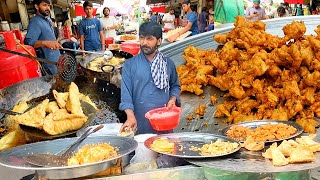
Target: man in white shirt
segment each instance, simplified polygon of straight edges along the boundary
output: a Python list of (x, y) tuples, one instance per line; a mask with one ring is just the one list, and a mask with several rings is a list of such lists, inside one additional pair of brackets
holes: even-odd
[(113, 16), (109, 16), (110, 13), (110, 9), (107, 7), (106, 6), (103, 10), (104, 17), (100, 19), (101, 24), (103, 28), (105, 38), (111, 37), (114, 38), (116, 37), (116, 29), (118, 25), (118, 23), (115, 17)]
[(164, 28), (167, 29), (175, 29), (174, 22), (175, 20), (174, 9), (170, 8), (168, 13), (166, 13), (163, 17), (162, 21), (164, 24)]

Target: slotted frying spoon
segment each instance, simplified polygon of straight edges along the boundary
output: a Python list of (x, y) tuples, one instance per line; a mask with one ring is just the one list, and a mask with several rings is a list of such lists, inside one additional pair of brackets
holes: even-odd
[(29, 163), (37, 166), (46, 167), (44, 166), (55, 167), (66, 166), (68, 158), (70, 158), (73, 152), (84, 139), (85, 139), (91, 134), (103, 128), (103, 125), (99, 125), (99, 126), (95, 128), (92, 131), (92, 128), (89, 128), (84, 134), (68, 147), (60, 152), (56, 154), (36, 154), (23, 157), (24, 160)]

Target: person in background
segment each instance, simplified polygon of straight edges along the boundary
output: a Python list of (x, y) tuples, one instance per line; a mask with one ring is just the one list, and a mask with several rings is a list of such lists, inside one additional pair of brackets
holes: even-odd
[(210, 14), (214, 15), (214, 11), (213, 8), (209, 8), (209, 14)]
[(206, 29), (208, 31), (214, 30), (214, 15), (213, 14), (209, 14), (209, 23)]
[(174, 10), (173, 8), (170, 8), (168, 13), (165, 14), (162, 20), (164, 24), (164, 28), (167, 29), (171, 29), (169, 30), (175, 29), (174, 23), (175, 19)]
[(118, 23), (115, 17), (114, 16), (110, 16), (110, 9), (107, 7), (106, 6), (103, 10), (104, 17), (100, 19), (100, 22), (103, 28), (104, 33), (104, 37), (106, 38), (110, 37), (115, 38), (116, 36), (116, 28), (118, 27)]
[(173, 107), (180, 105), (180, 90), (181, 92), (179, 81), (174, 62), (169, 58), (162, 54), (158, 49), (160, 47), (162, 40), (162, 30), (160, 25), (155, 22), (146, 22), (141, 25), (139, 29), (140, 53), (125, 62), (122, 69), (121, 98), (121, 102), (119, 106), (119, 110), (124, 110), (127, 115), (127, 119), (120, 131), (127, 127), (134, 129), (137, 128), (137, 132), (140, 134), (151, 133), (168, 133), (168, 131), (159, 132), (152, 129), (151, 125), (148, 119), (145, 118), (145, 114), (152, 109), (163, 107), (165, 104), (169, 110)]
[(289, 15), (283, 6), (279, 6), (276, 10), (271, 12), (271, 13), (266, 16), (266, 19), (275, 18), (284, 17), (288, 17)]
[(173, 35), (168, 38), (168, 41), (171, 42), (175, 41), (179, 36), (187, 32), (187, 31), (191, 31), (191, 36), (199, 34), (198, 24), (196, 12), (192, 11), (191, 7), (190, 0), (184, 0), (182, 4), (182, 7), (183, 11), (187, 13), (187, 24), (182, 30), (177, 33)]
[[(99, 20), (93, 17), (92, 13), (93, 11), (93, 6), (91, 2), (87, 1), (85, 1), (83, 5), (84, 10), (86, 14), (86, 18), (81, 21), (79, 26), (80, 36), (80, 44), (81, 50), (92, 51), (104, 51), (105, 49), (105, 45), (104, 36), (101, 24)], [(83, 53), (83, 56), (85, 56), (85, 53)]]
[(311, 5), (306, 5), (306, 6), (303, 11), (304, 16), (306, 16), (311, 15), (310, 6)]
[(289, 3), (288, 2), (284, 2), (283, 5), (284, 8), (286, 12), (287, 16), (291, 15), (292, 11), (290, 7), (289, 8)]
[(296, 10), (296, 16), (303, 16), (303, 12), (302, 5), (300, 4), (298, 4), (298, 6)]
[(202, 33), (206, 31), (207, 21), (208, 23), (208, 16), (207, 9), (205, 6), (202, 10), (202, 11), (199, 16), (199, 29), (200, 33)]
[(260, 6), (260, 0), (253, 0), (253, 7), (248, 7), (246, 10), (245, 17), (250, 21), (255, 21), (262, 20), (266, 18), (266, 14), (264, 9)]
[(155, 22), (157, 22), (157, 18), (156, 13), (152, 13), (152, 15), (150, 17), (150, 21)]
[(56, 24), (56, 20), (53, 18), (51, 18), (52, 23), (52, 27), (53, 27), (56, 39), (60, 38), (59, 37), (59, 29)]
[[(39, 58), (43, 58), (55, 62), (57, 62), (60, 56), (59, 49), (63, 47), (61, 46), (56, 39), (54, 28), (53, 29), (51, 18), (49, 17), (50, 13), (50, 0), (33, 0), (33, 4), (36, 10), (36, 15), (30, 20), (26, 36), (24, 40), (25, 44), (28, 45), (33, 46), (35, 49)], [(48, 74), (53, 75), (57, 73), (57, 66), (52, 64), (42, 63), (43, 68)]]

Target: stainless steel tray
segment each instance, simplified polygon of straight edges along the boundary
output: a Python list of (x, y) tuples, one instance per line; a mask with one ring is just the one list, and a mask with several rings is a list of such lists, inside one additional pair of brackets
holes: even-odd
[(255, 121), (243, 122), (241, 123), (233, 124), (225, 128), (221, 131), (222, 135), (226, 136), (227, 138), (227, 132), (231, 127), (236, 126), (240, 126), (247, 127), (253, 129), (254, 129), (262, 125), (265, 125), (269, 123), (272, 124), (280, 124), (280, 123), (292, 126), (296, 128), (297, 130), (297, 132), (289, 137), (287, 138), (275, 140), (270, 141), (266, 141), (266, 143), (269, 143), (281, 141), (288, 139), (290, 139), (298, 136), (302, 134), (303, 133), (303, 129), (300, 125), (293, 121), (286, 121), (268, 120), (259, 120)]
[(109, 143), (113, 146), (118, 148), (118, 156), (114, 158), (98, 162), (87, 164), (75, 166), (53, 167), (39, 167), (31, 165), (24, 161), (23, 157), (31, 154), (42, 153), (50, 153), (54, 154), (59, 152), (65, 147), (72, 144), (77, 138), (68, 138), (49, 141), (45, 141), (36, 143), (28, 144), (21, 146), (16, 147), (2, 152), (0, 152), (0, 164), (7, 167), (11, 168), (29, 170), (35, 170), (39, 175), (49, 179), (67, 179), (81, 177), (94, 174), (101, 171), (105, 170), (115, 164), (118, 159), (134, 151), (137, 147), (137, 143), (135, 140), (123, 137), (109, 136), (98, 136), (96, 137), (88, 137), (80, 144), (79, 148), (86, 144)]
[[(191, 133), (179, 133), (165, 134), (152, 137), (146, 140), (144, 144), (149, 149), (154, 151), (151, 147), (152, 142), (158, 139), (167, 139), (175, 144), (175, 151), (172, 153), (164, 153), (156, 151), (156, 152), (172, 156), (183, 158), (205, 158), (218, 157), (228, 155), (238, 151), (241, 147), (239, 143), (236, 141), (226, 137), (218, 135), (205, 133), (195, 133), (189, 132)], [(208, 143), (217, 141), (218, 140), (225, 141), (234, 142), (239, 144), (238, 148), (231, 152), (225, 154), (208, 156), (204, 156), (200, 155), (198, 151), (192, 151), (190, 150), (191, 146), (201, 148), (203, 145)], [(179, 150), (182, 149), (181, 151)]]

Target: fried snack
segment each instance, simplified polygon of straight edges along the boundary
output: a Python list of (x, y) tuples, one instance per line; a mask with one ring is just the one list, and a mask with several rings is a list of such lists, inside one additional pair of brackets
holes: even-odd
[(243, 147), (250, 151), (259, 151), (263, 149), (264, 149), (264, 142), (258, 142), (254, 141), (254, 140), (251, 135), (247, 137), (243, 145)]
[(72, 82), (71, 83), (69, 86), (69, 94), (68, 99), (66, 103), (66, 108), (71, 114), (84, 115), (82, 109), (79, 96), (79, 90), (76, 84)]
[(283, 166), (289, 164), (289, 160), (286, 158), (285, 157), (278, 148), (272, 148), (271, 152), (272, 156), (272, 164), (275, 166)]
[(272, 159), (272, 150), (275, 148), (277, 148), (277, 143), (273, 143), (263, 154), (262, 152), (262, 156), (267, 159)]
[(295, 149), (298, 145), (298, 143), (292, 140), (286, 141), (288, 140), (284, 140), (278, 147), (278, 148), (282, 153), (283, 155), (287, 157), (290, 156), (294, 148)]
[(19, 127), (14, 130), (10, 132), (3, 136), (0, 140), (0, 151), (9, 149), (17, 146), (22, 145), (26, 143), (25, 135), (23, 131), (22, 131)]
[(53, 102), (49, 102), (47, 106), (45, 111), (47, 112), (45, 113), (53, 113), (58, 110), (59, 110), (59, 107), (56, 101), (51, 101)]
[(298, 163), (307, 162), (311, 162), (316, 160), (316, 158), (314, 154), (311, 149), (308, 146), (300, 145), (294, 149), (293, 150), (290, 155), (289, 160), (290, 163)]
[(210, 99), (212, 103), (213, 104), (217, 103), (218, 100), (217, 97), (213, 96), (210, 96)]
[(46, 116), (43, 123), (43, 130), (47, 133), (51, 135), (55, 135), (70, 131), (76, 130), (81, 128), (87, 120), (87, 118), (85, 115), (75, 114), (69, 114), (67, 110), (63, 109), (59, 109), (59, 110)]
[(151, 149), (157, 152), (168, 153), (173, 153), (175, 149), (175, 147), (174, 143), (169, 141), (170, 140), (164, 139), (158, 139), (154, 141), (153, 141), (151, 145)]
[[(178, 27), (172, 30), (169, 30), (166, 34), (166, 38), (164, 39), (166, 39), (171, 36), (174, 35), (179, 32), (184, 28), (182, 27)], [(177, 39), (178, 40), (176, 41), (181, 40), (185, 38), (191, 34), (191, 31), (189, 31), (185, 32), (186, 33), (180, 35)]]
[(308, 146), (312, 151), (313, 152), (320, 152), (320, 143), (315, 142), (313, 139), (315, 138), (316, 134), (311, 134), (308, 136), (301, 136), (301, 138), (296, 138), (296, 142), (297, 142), (302, 145)]
[(281, 124), (273, 124), (269, 123), (258, 127), (250, 134), (255, 142), (262, 142), (274, 140), (284, 139), (289, 137), (297, 132), (297, 129), (292, 126), (280, 123)]
[(205, 114), (206, 110), (206, 105), (205, 104), (201, 104), (200, 106), (199, 104), (199, 107), (194, 109), (194, 113), (197, 114), (201, 115), (202, 116)]
[(118, 154), (116, 148), (106, 143), (99, 143), (101, 144), (97, 144), (87, 145), (83, 146), (77, 153), (70, 158), (68, 160), (68, 166), (73, 166), (91, 163), (97, 162), (113, 158), (117, 156)]
[(251, 128), (242, 126), (238, 125), (240, 126), (232, 126), (226, 133), (226, 134), (228, 137), (238, 141), (245, 141), (247, 137), (251, 134), (253, 130)]
[(12, 110), (12, 111), (16, 112), (21, 113), (25, 112), (29, 107), (29, 106), (26, 102), (22, 101), (24, 102), (19, 102), (18, 105), (14, 106)]
[(45, 110), (49, 102), (48, 98), (34, 108), (21, 115), (17, 115), (13, 117), (13, 120), (18, 124), (22, 124), (27, 126), (34, 127), (40, 129), (42, 129), (43, 123), (44, 117), (45, 119), (46, 114)]
[(138, 36), (134, 35), (127, 34), (125, 35), (120, 36), (120, 40), (124, 41), (131, 40), (135, 40), (138, 38), (136, 37)]
[(65, 108), (67, 100), (68, 100), (69, 94), (68, 92), (63, 93), (59, 93), (55, 90), (52, 91), (55, 99), (56, 100), (58, 105), (61, 109)]
[(218, 141), (212, 142), (209, 144), (205, 144), (200, 148), (196, 149), (195, 147), (194, 151), (196, 150), (200, 151), (200, 155), (205, 156), (213, 156), (218, 155), (225, 154), (229, 153), (233, 151), (239, 147), (239, 144), (237, 143), (225, 142), (220, 140), (216, 140)]

